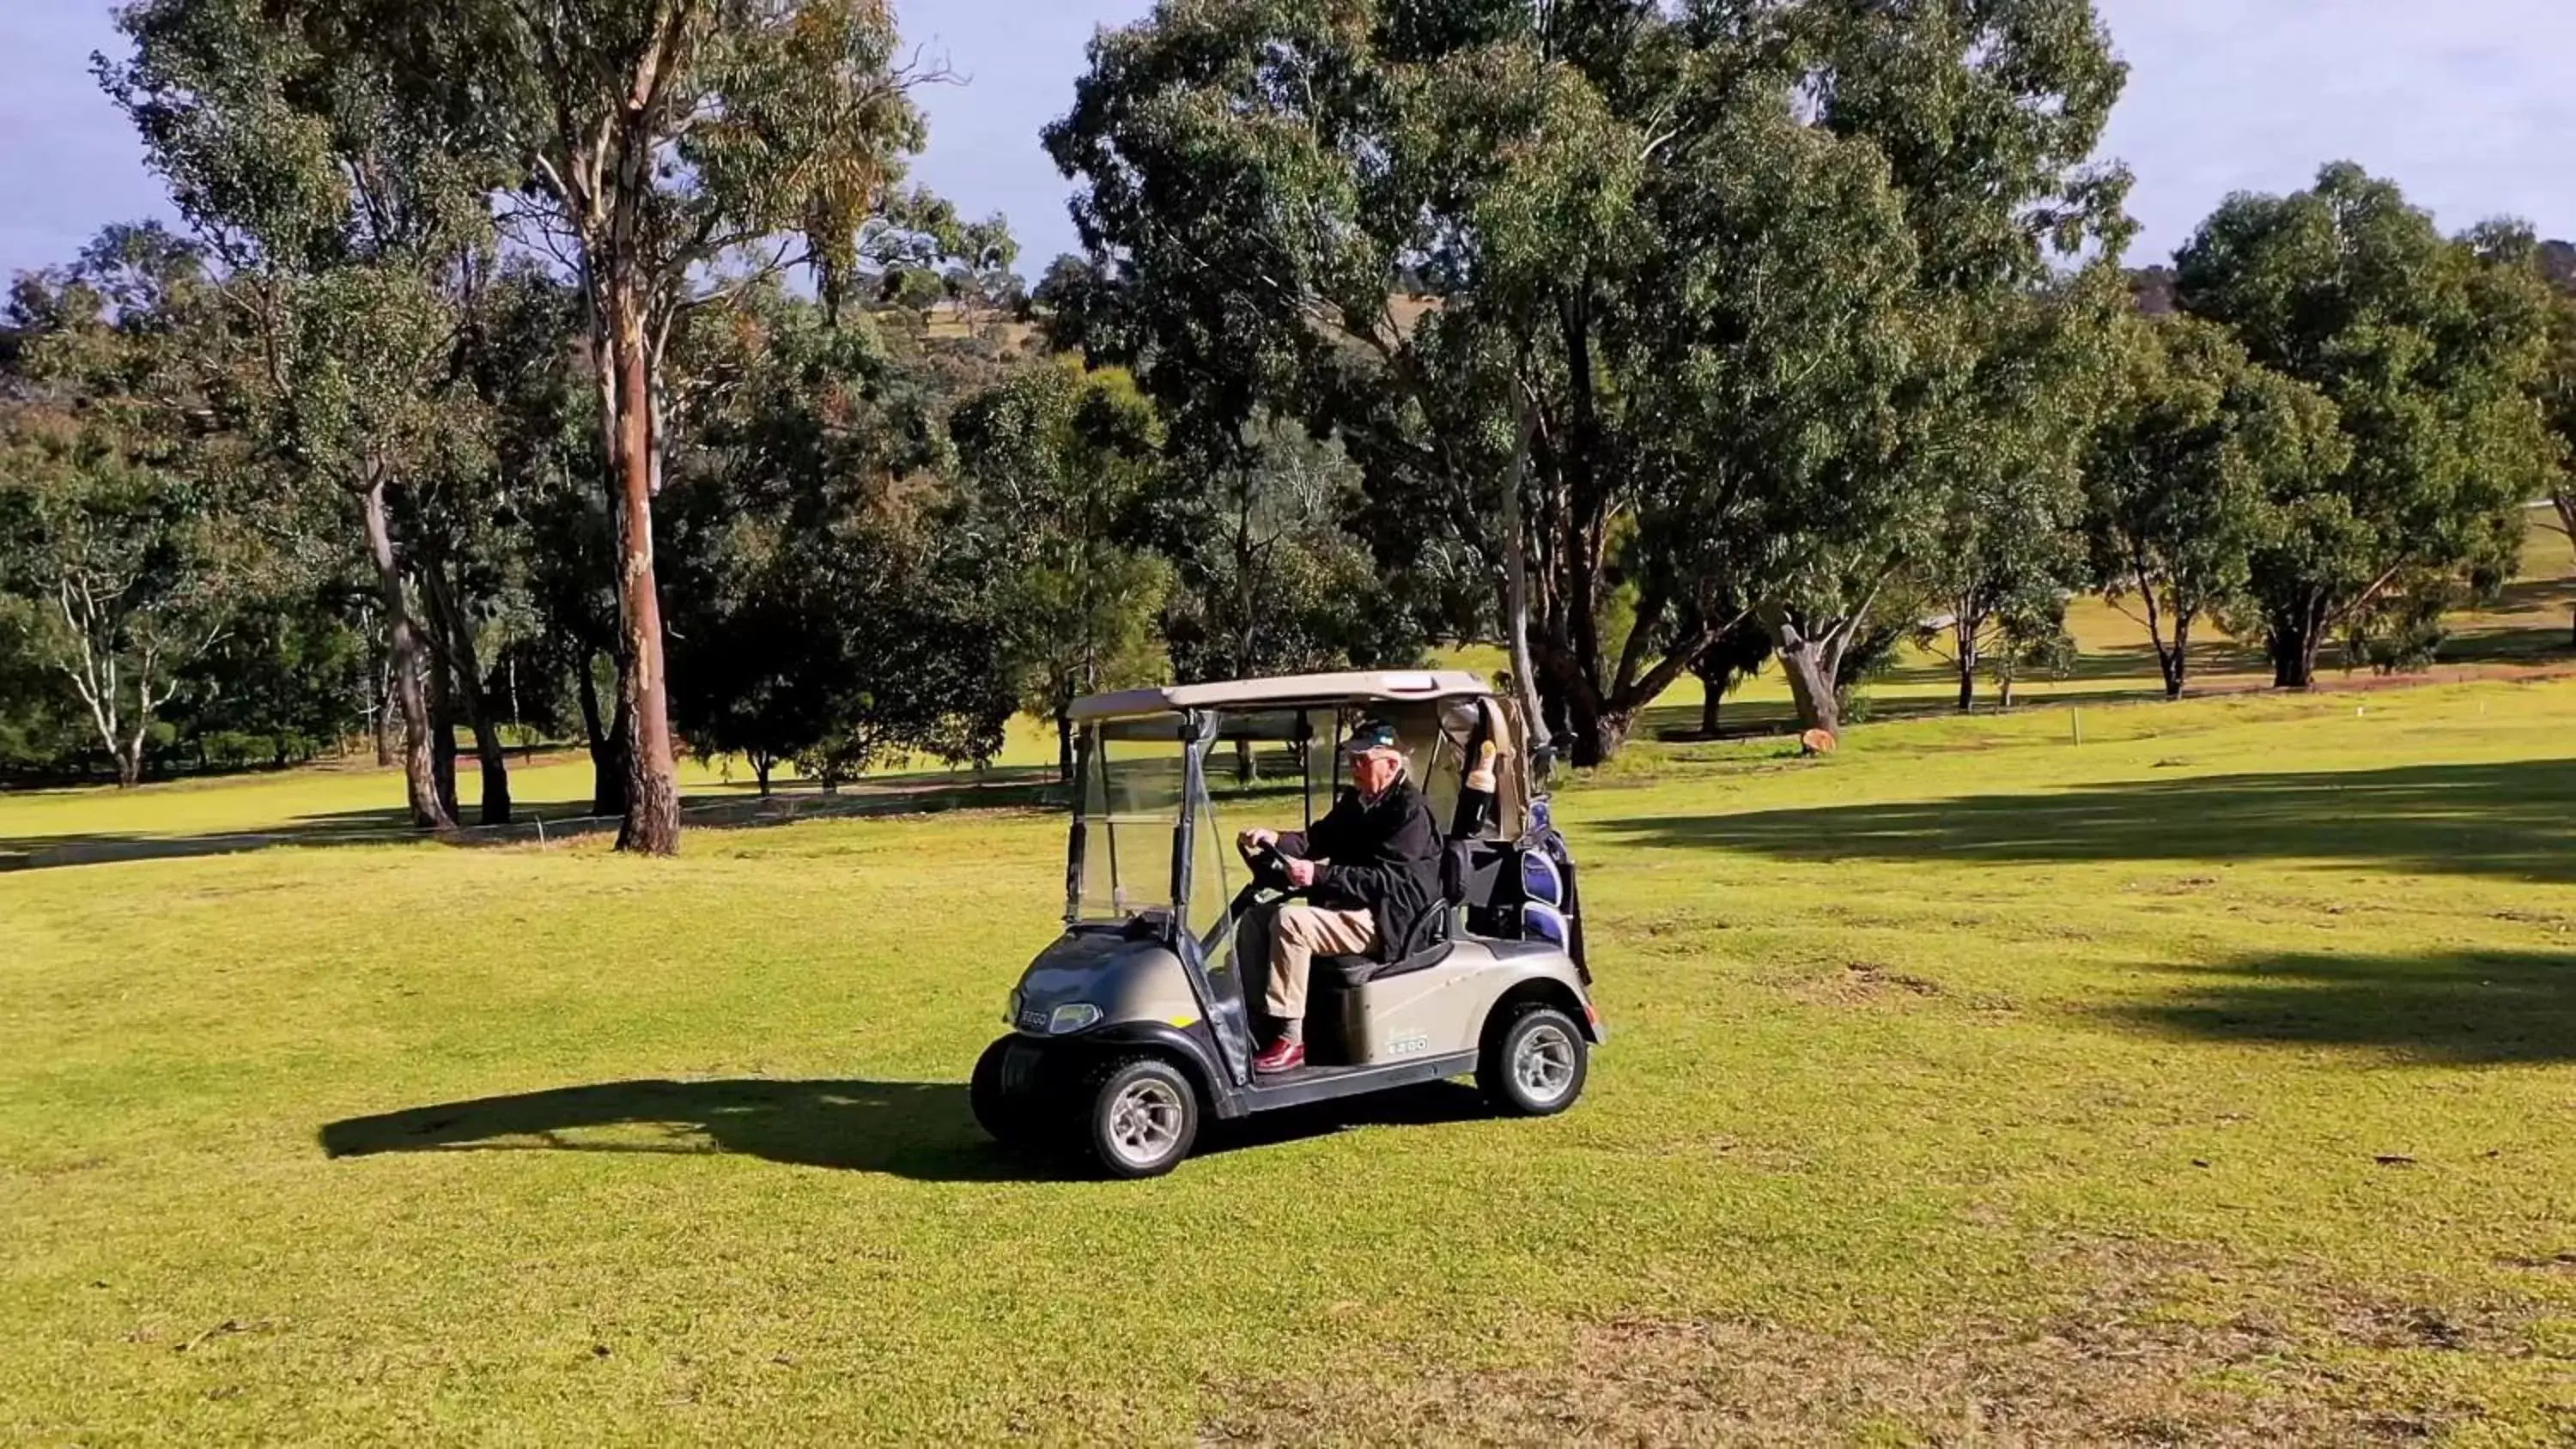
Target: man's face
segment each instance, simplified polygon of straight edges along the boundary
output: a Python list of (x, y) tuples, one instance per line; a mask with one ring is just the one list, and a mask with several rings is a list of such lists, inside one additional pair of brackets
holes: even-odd
[(1352, 762), (1353, 780), (1363, 794), (1373, 798), (1384, 793), (1403, 773), (1405, 757), (1397, 751), (1380, 749), (1368, 751), (1354, 757)]

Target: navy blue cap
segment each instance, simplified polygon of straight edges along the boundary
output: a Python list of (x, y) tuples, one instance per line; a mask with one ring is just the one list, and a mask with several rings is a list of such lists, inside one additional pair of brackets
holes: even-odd
[(1356, 755), (1379, 749), (1404, 752), (1400, 734), (1392, 724), (1384, 720), (1372, 717), (1361, 720), (1353, 726), (1342, 748), (1345, 754)]

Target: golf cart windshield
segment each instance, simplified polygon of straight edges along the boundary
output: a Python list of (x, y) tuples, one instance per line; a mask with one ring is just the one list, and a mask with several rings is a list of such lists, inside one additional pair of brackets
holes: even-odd
[[(1245, 867), (1233, 848), (1234, 834), (1249, 825), (1298, 829), (1328, 808), (1341, 777), (1335, 748), (1344, 722), (1335, 708), (1158, 714), (1102, 720), (1086, 728), (1081, 739), (1081, 778), (1068, 881), (1068, 923), (1120, 923), (1151, 915), (1175, 918), (1214, 951), (1221, 944), (1228, 902), (1244, 883)], [(1191, 852), (1185, 909), (1174, 912), (1181, 850)]]
[(1174, 906), (1174, 853), (1190, 778), (1185, 723), (1178, 715), (1103, 722), (1085, 731), (1067, 910), (1068, 922), (1120, 922), (1148, 912), (1170, 913)]
[[(1222, 943), (1227, 904), (1244, 881), (1245, 867), (1232, 848), (1236, 833), (1249, 826), (1302, 829), (1328, 810), (1346, 780), (1338, 747), (1348, 727), (1364, 714), (1393, 722), (1405, 743), (1410, 773), (1443, 826), (1453, 821), (1462, 778), (1476, 743), (1496, 728), (1486, 700), (1469, 698), (1415, 703), (1283, 702), (1228, 709), (1198, 709), (1101, 718), (1085, 726), (1081, 740), (1079, 788), (1067, 882), (1069, 923), (1122, 923), (1153, 914), (1174, 921), (1215, 951)], [(1518, 829), (1518, 772), (1506, 765), (1502, 784), (1503, 814), (1486, 828)]]

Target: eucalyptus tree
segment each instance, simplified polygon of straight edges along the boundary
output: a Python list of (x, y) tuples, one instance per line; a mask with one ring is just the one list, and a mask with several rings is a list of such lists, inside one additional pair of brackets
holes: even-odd
[(1164, 636), (1177, 677), (1192, 680), (1409, 663), (1418, 648), (1418, 637), (1363, 548), (1341, 525), (1362, 487), (1362, 474), (1337, 439), (1316, 437), (1292, 418), (1264, 410), (1244, 426), (1233, 448), (1213, 459), (1187, 459), (1162, 473), (1152, 507), (1163, 552), (1174, 564), (1174, 583), (1163, 615)]
[[(1703, 603), (1732, 587), (1769, 628), (1810, 722), (1833, 722), (1837, 663), (1888, 578), (1928, 544), (1946, 469), (1974, 444), (1975, 317), (2046, 280), (2048, 255), (2120, 241), (2123, 174), (2089, 160), (2122, 74), (2085, 0), (1998, 0), (1905, 7), (1711, 0), (1674, 7), (1627, 0), (1526, 4), (1167, 0), (1145, 21), (1098, 37), (1071, 111), (1046, 133), (1057, 164), (1081, 184), (1074, 214), (1093, 263), (1085, 330), (1110, 313), (1182, 439), (1227, 439), (1266, 404), (1330, 422), (1368, 472), (1371, 536), (1389, 572), (1483, 576), (1507, 637), (1526, 613), (1531, 667), (1579, 762), (1603, 758), (1724, 625)], [(1621, 536), (1639, 540), (1632, 568), (1615, 557)], [(1634, 585), (1634, 610), (1606, 607)]]
[(1932, 614), (1917, 632), (1937, 652), (1946, 654), (1958, 681), (1958, 709), (1972, 710), (1980, 671), (1993, 672), (2008, 694), (2011, 677), (2027, 659), (2064, 656), (2071, 643), (2063, 625), (2067, 598), (2087, 584), (2083, 468), (2118, 375), (2117, 338), (2131, 308), (2127, 281), (2113, 268), (2097, 265), (2030, 296), (2008, 297), (1977, 322), (1969, 438), (1954, 454), (1930, 544), (1908, 569)]
[(2548, 489), (2561, 534), (2576, 547), (2576, 250), (2563, 241), (2532, 246), (2518, 258), (2550, 283), (2549, 354), (2538, 390), (2547, 424), (2557, 446)]
[(745, 755), (765, 791), (778, 764), (791, 759), (830, 790), (890, 756), (916, 752), (956, 760), (990, 759), (1014, 703), (993, 605), (998, 586), (949, 480), (957, 471), (928, 369), (863, 318), (836, 326), (816, 307), (769, 288), (754, 289), (730, 326), (692, 332), (686, 366), (705, 384), (694, 393), (665, 493), (674, 599), (674, 700), (696, 745)]
[(2238, 195), (2223, 203), (2178, 254), (2178, 298), (2185, 311), (2229, 326), (2255, 362), (2316, 388), (2333, 404), (2350, 452), (2344, 467), (2274, 501), (2278, 523), (2253, 556), (2250, 583), (2280, 687), (2305, 687), (2324, 641), (2397, 592), (2445, 590), (2503, 567), (2520, 545), (2522, 504), (2546, 492), (2553, 450), (2536, 393), (2547, 362), (2547, 285), (2530, 269), (2490, 254), (2503, 239), (2489, 232), (2448, 239), (2392, 185), (2346, 162), (2325, 166), (2312, 189), (2287, 196)]
[(2562, 534), (2576, 546), (2576, 298), (2562, 296), (2553, 311), (2552, 360), (2543, 395), (2551, 427), (2559, 443), (2558, 465), (2549, 490)]
[(2237, 613), (2250, 587), (2255, 556), (2282, 536), (2284, 504), (2313, 495), (2349, 466), (2351, 451), (2331, 402), (2315, 388), (2253, 363), (2225, 328), (2184, 315), (2127, 318), (2117, 330), (2119, 367), (2087, 461), (2085, 523), (2094, 574), (2110, 601), (2147, 630), (2168, 699), (2185, 689), (2195, 628), (2206, 619)]
[(1713, 643), (1701, 653), (1691, 669), (1703, 688), (1698, 733), (1703, 740), (1715, 740), (1720, 736), (1722, 704), (1725, 696), (1742, 680), (1757, 674), (1773, 652), (1770, 638), (1757, 622), (1737, 614), (1737, 622), (1720, 632)]
[(403, 721), (405, 781), (413, 821), (428, 828), (453, 825), (453, 810), (441, 788), (426, 675), (434, 665), (397, 520), (412, 486), (477, 447), (477, 424), (451, 387), (456, 331), (446, 285), (459, 260), (489, 245), (488, 175), (460, 162), (462, 135), (404, 99), (383, 77), (342, 65), (286, 12), (241, 0), (140, 0), (117, 14), (134, 51), (124, 61), (97, 60), (100, 80), (133, 121), (181, 213), (226, 275), (226, 292), (258, 341), (234, 395), (240, 426), (290, 479), (335, 490), (354, 516), (385, 612), (392, 693)]
[(571, 398), (579, 326), (577, 301), (558, 280), (527, 259), (465, 258), (453, 274), (449, 297), (455, 332), (445, 402), (474, 421), (473, 447), (450, 450), (410, 491), (402, 521), (420, 597), (444, 717), (437, 726), (441, 749), (452, 752), (453, 726), (461, 721), (472, 733), (481, 775), (480, 821), (507, 824), (512, 808), (501, 734), (502, 705), (491, 686), (491, 665), (544, 618), (530, 580), (536, 571), (569, 563), (605, 572), (605, 559), (578, 554), (563, 562), (535, 559), (526, 527), (532, 514), (569, 490), (597, 493), (594, 460), (565, 446), (577, 416)]
[(2069, 285), (2056, 268), (2087, 253), (2116, 253), (2133, 229), (2122, 210), (2127, 171), (2093, 155), (2126, 73), (2086, 0), (2006, 0), (2006, 4), (1705, 6), (1686, 12), (1721, 35), (1753, 37), (1751, 66), (1695, 70), (1676, 119), (1700, 123), (1675, 137), (1670, 244), (1655, 254), (1673, 278), (1651, 292), (1684, 304), (1663, 326), (1659, 365), (1641, 370), (1683, 441), (1669, 450), (1687, 484), (1685, 516), (1728, 520), (1739, 586), (1772, 636), (1804, 725), (1836, 728), (1847, 652), (1913, 621), (1877, 619), (1883, 595), (1960, 548), (1955, 526), (2014, 494), (2061, 493), (2087, 419), (2105, 272)]
[(1158, 680), (1169, 668), (1156, 627), (1172, 582), (1169, 564), (1137, 543), (1165, 440), (1160, 419), (1128, 374), (1116, 369), (1086, 370), (1076, 358), (1062, 357), (1031, 366), (961, 401), (949, 419), (981, 544), (994, 564), (1004, 655), (1022, 706), (1055, 722), (1059, 775), (1070, 782), (1074, 768), (1071, 704), (1083, 694)]
[(614, 502), (620, 695), (629, 735), (621, 848), (660, 854), (677, 849), (678, 820), (652, 510), (668, 444), (662, 418), (667, 350), (682, 316), (781, 266), (809, 258), (831, 273), (854, 269), (862, 224), (881, 203), (924, 133), (908, 89), (923, 76), (900, 59), (893, 17), (881, 0), (278, 0), (307, 43), (330, 57), (334, 75), (397, 98), (407, 124), (441, 135), (462, 169), (502, 198), (501, 219), (527, 244), (552, 251), (577, 278), (585, 306), (601, 455)]
[(138, 782), (160, 713), (177, 697), (190, 666), (215, 647), (252, 607), (268, 553), (240, 507), (245, 478), (219, 438), (205, 439), (202, 424), (230, 353), (224, 306), (195, 249), (153, 226), (110, 228), (71, 268), (21, 275), (8, 308), (15, 354), (0, 407), (0, 594), (10, 595), (31, 655), (67, 681), (122, 787)]

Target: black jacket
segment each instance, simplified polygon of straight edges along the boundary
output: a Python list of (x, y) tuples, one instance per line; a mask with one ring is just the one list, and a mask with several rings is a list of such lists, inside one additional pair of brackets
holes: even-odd
[(1335, 909), (1367, 909), (1373, 914), (1379, 935), (1375, 958), (1388, 963), (1425, 950), (1437, 940), (1445, 903), (1441, 883), (1441, 858), (1446, 845), (1422, 793), (1409, 779), (1399, 779), (1373, 804), (1365, 803), (1356, 788), (1342, 789), (1329, 813), (1304, 832), (1283, 832), (1277, 845), (1283, 855), (1330, 861), (1308, 896), (1315, 905)]

